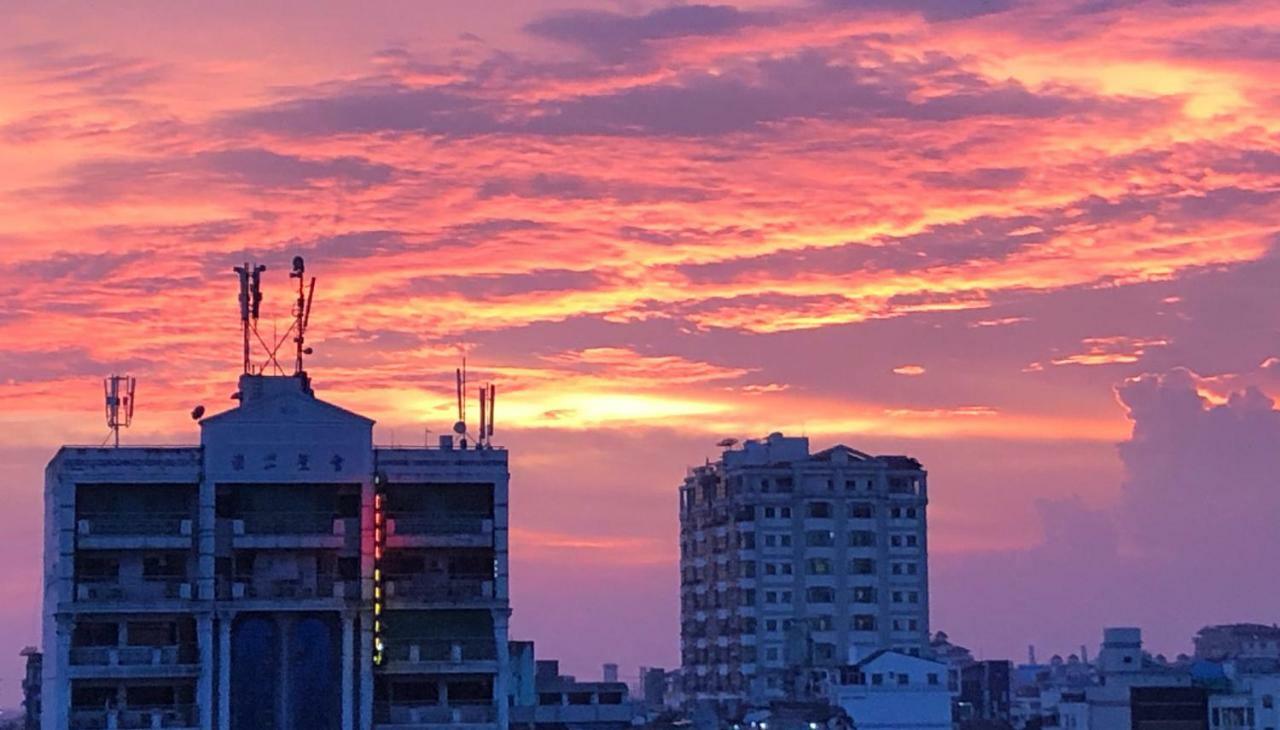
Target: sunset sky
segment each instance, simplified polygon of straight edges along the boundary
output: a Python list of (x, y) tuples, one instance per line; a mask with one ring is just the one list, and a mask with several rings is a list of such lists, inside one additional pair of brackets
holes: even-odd
[(601, 661), (674, 667), (678, 662), (677, 489), (686, 468), (716, 454), (715, 441), (782, 431), (878, 453), (910, 453), (929, 469), (933, 625), (987, 658), (1094, 650), (1104, 625), (1142, 625), (1153, 651), (1190, 652), (1190, 634), (1207, 622), (1280, 619), (1280, 590), (1269, 567), (1280, 546), (1280, 417), (1267, 394), (1280, 395), (1280, 4), (1258, 0), (814, 0), (713, 5), (581, 1), (117, 2), (6, 3), (0, 13), (0, 476), (6, 503), (0, 515), (0, 705), (17, 704), (20, 648), (38, 641), (42, 469), (60, 443), (102, 443), (101, 377), (123, 371), (139, 378), (138, 413), (124, 443), (194, 443), (191, 407), (228, 408), (240, 362), (234, 265), (248, 259), (267, 265), (262, 331), (289, 326), (289, 258), (301, 253), (318, 280), (309, 365), (320, 397), (375, 418), (379, 443), (418, 444), (451, 424), (453, 370), (464, 350), (474, 378), (498, 385), (496, 442), (512, 450), (513, 633), (582, 676), (597, 677)]

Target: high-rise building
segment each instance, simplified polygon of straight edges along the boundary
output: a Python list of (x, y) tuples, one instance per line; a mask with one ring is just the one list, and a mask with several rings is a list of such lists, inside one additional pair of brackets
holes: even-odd
[(508, 626), (507, 452), (487, 446), (456, 447), (448, 436), (435, 448), (374, 448), (371, 420), (317, 399), (304, 372), (294, 376), (242, 375), (234, 408), (200, 420), (200, 445), (173, 447), (63, 447), (46, 470), (43, 728), (194, 728), (228, 730), (408, 730), (447, 726), (499, 730), (507, 726)]
[(775, 434), (725, 449), (720, 460), (690, 470), (680, 490), (682, 673), (686, 703), (715, 705), (721, 712), (747, 704), (802, 694), (807, 670), (853, 664), (881, 648), (917, 655), (928, 653), (929, 611), (926, 517), (926, 474), (917, 460), (903, 456), (872, 456), (842, 445), (810, 454), (808, 439)]

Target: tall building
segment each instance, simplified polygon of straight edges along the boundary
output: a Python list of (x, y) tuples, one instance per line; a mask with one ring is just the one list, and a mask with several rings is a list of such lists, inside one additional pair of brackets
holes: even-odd
[(243, 375), (233, 409), (200, 420), (200, 445), (176, 447), (63, 447), (46, 468), (43, 723), (45, 730), (76, 728), (199, 728), (225, 730), (408, 730), (451, 726), (478, 730), (507, 728), (507, 521), (508, 459), (503, 449), (456, 447), (448, 436), (435, 448), (374, 448), (371, 420), (317, 399), (302, 371), (294, 376)]
[(690, 470), (680, 490), (682, 673), (686, 703), (715, 706), (720, 713), (801, 693), (807, 669), (850, 665), (882, 648), (917, 655), (926, 654), (930, 642), (926, 520), (926, 474), (917, 460), (903, 456), (872, 456), (841, 445), (810, 454), (808, 439), (775, 434), (725, 449), (720, 460)]

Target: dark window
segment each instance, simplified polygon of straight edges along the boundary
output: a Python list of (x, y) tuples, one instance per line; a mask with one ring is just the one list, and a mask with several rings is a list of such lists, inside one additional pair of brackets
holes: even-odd
[(832, 603), (835, 599), (835, 592), (833, 588), (824, 586), (817, 586), (808, 588), (806, 595), (808, 602), (813, 603)]
[(875, 533), (870, 531), (858, 530), (849, 532), (849, 547), (871, 547), (875, 545)]
[(806, 533), (806, 544), (811, 547), (828, 547), (834, 545), (834, 532), (823, 530), (811, 530)]
[(848, 507), (849, 517), (855, 519), (871, 519), (874, 515), (874, 508), (871, 504), (863, 502), (851, 502)]
[(808, 515), (812, 518), (829, 518), (833, 515), (830, 502), (811, 502), (808, 506)]

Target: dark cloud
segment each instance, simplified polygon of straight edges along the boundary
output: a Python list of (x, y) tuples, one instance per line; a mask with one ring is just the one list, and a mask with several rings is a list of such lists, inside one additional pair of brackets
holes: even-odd
[(1015, 187), (1025, 179), (1028, 171), (1024, 168), (1000, 168), (994, 167), (960, 171), (935, 171), (916, 173), (912, 177), (933, 187), (952, 189), (1002, 189)]
[(655, 185), (619, 180), (594, 179), (565, 173), (540, 173), (526, 177), (501, 177), (488, 179), (480, 187), (477, 194), (482, 198), (511, 196), (529, 198), (551, 198), (565, 200), (610, 200), (625, 204), (670, 201), (697, 202), (708, 199), (710, 195), (706, 190), (690, 187)]
[(46, 258), (19, 262), (7, 268), (15, 275), (44, 283), (65, 280), (96, 283), (104, 280), (133, 264), (147, 260), (155, 254), (151, 251), (141, 250), (122, 253), (82, 253), (60, 252)]
[(276, 188), (302, 187), (323, 180), (333, 180), (356, 186), (369, 186), (388, 182), (394, 170), (391, 166), (375, 163), (356, 156), (343, 156), (317, 160), (276, 153), (265, 149), (248, 148), (208, 152), (197, 155), (194, 161), (197, 165), (215, 173), (255, 187)]
[(596, 272), (588, 271), (536, 269), (525, 273), (465, 276), (420, 277), (407, 282), (406, 290), (416, 294), (431, 293), (457, 295), (482, 299), (507, 297), (540, 292), (571, 291), (587, 291), (605, 285), (607, 277)]
[(153, 63), (144, 59), (109, 53), (73, 53), (59, 43), (41, 43), (14, 47), (0, 53), (0, 57), (15, 61), (34, 74), (39, 81), (56, 91), (61, 86), (81, 93), (105, 96), (127, 94), (144, 89), (168, 77), (170, 71), (165, 65)]
[(1280, 61), (1280, 31), (1273, 27), (1256, 26), (1244, 27), (1236, 26), (1207, 29), (1182, 38), (1173, 44), (1173, 48), (1178, 54), (1192, 58), (1262, 61)]
[[(228, 133), (264, 132), (287, 136), (401, 132), (451, 136), (471, 136), (488, 134), (710, 136), (754, 131), (788, 120), (839, 120), (862, 123), (879, 118), (943, 123), (967, 118), (1000, 117), (1027, 119), (1096, 114), (1135, 114), (1162, 106), (1162, 102), (1088, 97), (1063, 89), (1035, 93), (1013, 81), (993, 81), (963, 70), (957, 60), (935, 52), (915, 61), (896, 61), (868, 51), (867, 64), (852, 65), (815, 50), (787, 56), (759, 59), (712, 74), (697, 69), (675, 79), (611, 92), (537, 102), (523, 106), (494, 101), (497, 81), (474, 80), (449, 86), (411, 89), (396, 85), (355, 85), (335, 92), (303, 97), (229, 115), (218, 123)], [(921, 87), (931, 84), (943, 84), (950, 92), (917, 100)]]
[(743, 11), (731, 6), (694, 4), (669, 6), (641, 15), (625, 15), (606, 11), (578, 10), (562, 11), (545, 16), (527, 25), (525, 29), (534, 35), (580, 47), (602, 59), (617, 61), (645, 55), (651, 42), (693, 36), (713, 36), (731, 34), (749, 26), (769, 22), (771, 15)]
[(1013, 0), (827, 0), (826, 5), (833, 7), (851, 10), (918, 12), (931, 21), (943, 21), (956, 20), (1003, 12), (1015, 6)]

